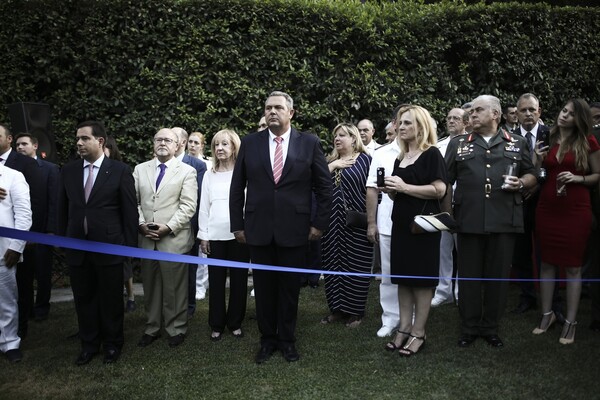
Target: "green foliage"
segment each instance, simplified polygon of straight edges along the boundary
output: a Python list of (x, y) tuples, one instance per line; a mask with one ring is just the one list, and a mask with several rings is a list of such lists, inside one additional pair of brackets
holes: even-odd
[[(443, 1), (429, 6), (417, 1), (379, 2), (308, 0), (151, 0), (141, 3), (130, 0), (7, 0), (1, 3), (0, 50), (5, 56), (0, 64), (0, 100), (4, 105), (19, 101), (45, 102), (53, 107), (53, 124), (62, 161), (74, 147), (74, 125), (83, 119), (96, 118), (104, 121), (129, 163), (135, 164), (151, 157), (151, 137), (161, 126), (181, 126), (190, 131), (198, 130), (210, 135), (227, 126), (242, 134), (255, 129), (266, 97), (271, 90), (285, 90), (293, 96), (297, 110), (295, 126), (318, 133), (327, 147), (331, 141), (329, 132), (338, 122), (372, 118), (381, 134), (393, 108), (402, 101), (423, 105), (440, 121), (449, 109), (483, 93), (495, 94), (504, 102), (513, 101), (523, 92), (533, 92), (540, 96), (545, 120), (551, 121), (562, 103), (571, 96), (600, 100), (600, 85), (595, 76), (600, 56), (594, 49), (600, 38), (600, 10), (596, 8), (554, 7), (542, 4), (499, 3), (467, 5), (461, 1)], [(7, 120), (6, 109), (0, 109), (0, 121)]]

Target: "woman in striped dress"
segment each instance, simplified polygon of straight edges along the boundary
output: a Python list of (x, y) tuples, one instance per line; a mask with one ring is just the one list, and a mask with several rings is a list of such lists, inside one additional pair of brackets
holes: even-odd
[[(372, 260), (372, 244), (367, 240), (366, 229), (346, 226), (347, 209), (366, 212), (366, 184), (371, 158), (366, 152), (357, 129), (353, 124), (341, 123), (333, 129), (334, 149), (328, 159), (334, 187), (331, 218), (329, 228), (322, 239), (323, 267), (327, 271), (370, 273)], [(370, 277), (325, 274), (325, 289), (328, 305), (331, 313), (320, 321), (325, 324), (338, 321), (345, 322), (347, 327), (355, 327), (359, 325), (364, 315), (369, 285)]]

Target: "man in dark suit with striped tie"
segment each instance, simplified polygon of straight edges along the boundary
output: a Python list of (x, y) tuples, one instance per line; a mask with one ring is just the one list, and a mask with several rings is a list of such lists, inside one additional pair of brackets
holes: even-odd
[[(332, 183), (327, 164), (317, 136), (298, 131), (290, 125), (294, 112), (292, 98), (286, 93), (277, 91), (271, 93), (265, 103), (265, 117), (269, 128), (243, 137), (233, 174), (230, 192), (230, 212), (231, 230), (239, 242), (248, 244), (252, 261), (258, 264), (302, 268), (306, 266), (305, 258), (309, 240), (319, 240), (328, 226), (331, 209)], [(255, 358), (256, 363), (264, 363), (278, 347), (287, 361), (292, 362), (300, 359), (294, 343), (300, 285), (300, 274), (253, 269), (256, 304), (257, 321), (261, 335), (261, 347)], [(316, 213), (311, 222), (311, 196), (314, 189), (316, 200)]]

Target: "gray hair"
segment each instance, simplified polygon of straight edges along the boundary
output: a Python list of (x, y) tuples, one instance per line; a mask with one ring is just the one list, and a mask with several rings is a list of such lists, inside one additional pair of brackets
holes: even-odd
[(474, 102), (478, 100), (482, 100), (488, 104), (489, 104), (490, 108), (491, 109), (497, 111), (499, 117), (502, 113), (502, 109), (500, 101), (497, 97), (490, 95), (480, 95), (472, 102)]
[(530, 93), (523, 93), (519, 98), (517, 102), (517, 107), (518, 107), (522, 100), (529, 99), (534, 99), (537, 104), (538, 108), (539, 108), (540, 103), (539, 100), (534, 94)]
[(282, 91), (274, 91), (270, 93), (268, 97), (273, 97), (280, 96), (285, 98), (289, 109), (292, 110), (293, 108), (293, 101), (292, 97), (288, 94)]

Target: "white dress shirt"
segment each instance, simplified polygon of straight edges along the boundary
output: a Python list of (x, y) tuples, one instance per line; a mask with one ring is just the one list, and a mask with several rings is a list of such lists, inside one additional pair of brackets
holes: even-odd
[[(395, 139), (389, 144), (382, 147), (376, 150), (373, 155), (366, 184), (366, 187), (377, 188), (377, 167), (385, 167), (385, 172), (384, 176), (391, 176), (393, 172), (394, 164), (401, 151)], [(393, 206), (393, 202), (387, 194), (383, 193), (382, 198), (377, 210), (377, 226), (380, 234), (391, 235), (392, 222), (391, 217)]]
[[(106, 155), (102, 154), (101, 155), (93, 164), (94, 165), (93, 172), (94, 176), (93, 177), (93, 181), (91, 182), (95, 183), (96, 178), (97, 178), (100, 167)], [(85, 187), (88, 178), (89, 172), (89, 166), (91, 163), (84, 159), (83, 164), (84, 171), (83, 180), (83, 186)]]
[[(291, 132), (291, 127), (281, 136), (283, 140), (281, 143), (282, 147), (283, 163), (284, 166), (287, 157), (287, 153), (289, 148), (289, 140)], [(269, 144), (270, 158), (272, 166), (274, 165), (274, 160), (275, 150), (278, 143), (274, 140), (276, 137), (269, 129)]]

